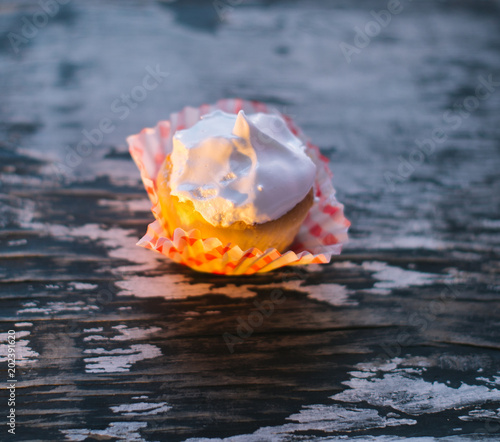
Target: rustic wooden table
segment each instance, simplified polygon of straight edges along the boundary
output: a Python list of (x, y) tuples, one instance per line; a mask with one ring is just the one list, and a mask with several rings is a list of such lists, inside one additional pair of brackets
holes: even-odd
[[(0, 244), (0, 378), (2, 383), (0, 440), (235, 441), (317, 441), (349, 438), (384, 442), (402, 439), (433, 441), (500, 440), (500, 238), (500, 7), (498, 1), (359, 2), (279, 1), (153, 2), (74, 2), (49, 0), (0, 3)], [(153, 218), (136, 168), (127, 151), (124, 138), (184, 107), (233, 96), (264, 101), (291, 115), (331, 161), (335, 185), (352, 223), (350, 244), (328, 265), (283, 270), (255, 276), (227, 277), (196, 273), (135, 245)], [(8, 346), (9, 329), (16, 331), (15, 406), (8, 406)], [(8, 432), (10, 407), (15, 409), (15, 436)], [(227, 345), (223, 334), (246, 336)], [(266, 317), (256, 312), (261, 304), (270, 308)], [(273, 290), (282, 297), (269, 307)]]

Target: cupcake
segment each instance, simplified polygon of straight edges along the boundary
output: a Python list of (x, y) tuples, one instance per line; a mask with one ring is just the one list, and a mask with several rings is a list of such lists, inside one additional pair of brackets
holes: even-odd
[(328, 161), (289, 118), (262, 103), (237, 99), (225, 99), (211, 105), (203, 105), (197, 108), (187, 107), (151, 128), (147, 128), (127, 138), (131, 155), (139, 168), (144, 185), (150, 198), (155, 219), (138, 245), (157, 251), (174, 261), (203, 272), (237, 275), (271, 271), (283, 266), (328, 263), (332, 254), (340, 254), (350, 223), (344, 216), (343, 205), (336, 200)]
[(316, 166), (307, 154), (305, 144), (290, 132), (282, 118), (277, 115), (258, 113), (246, 115), (242, 109), (237, 115), (218, 110), (203, 116), (193, 127), (175, 132), (173, 138), (171, 155), (167, 155), (157, 176), (156, 184), (161, 210), (165, 217), (164, 228), (173, 236), (173, 228), (179, 227), (185, 230), (198, 229), (203, 238), (217, 237), (223, 244), (238, 245), (243, 251), (253, 247), (262, 250), (274, 248), (281, 252), (286, 250), (294, 240), (314, 201), (313, 188), (316, 171)]

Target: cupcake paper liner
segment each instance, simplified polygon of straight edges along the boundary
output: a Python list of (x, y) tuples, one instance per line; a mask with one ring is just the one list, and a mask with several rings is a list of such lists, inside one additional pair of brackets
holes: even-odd
[[(259, 272), (267, 272), (288, 265), (301, 265), (317, 263), (328, 263), (334, 254), (340, 254), (342, 245), (347, 241), (347, 231), (350, 225), (343, 212), (343, 205), (336, 200), (332, 180), (333, 176), (328, 166), (328, 159), (321, 155), (319, 148), (311, 143), (289, 117), (263, 103), (238, 99), (223, 99), (212, 105), (203, 105), (197, 108), (187, 107), (179, 112), (170, 115), (170, 120), (161, 121), (153, 128), (145, 128), (139, 133), (128, 137), (129, 151), (139, 169), (142, 180), (152, 204), (152, 211), (156, 220), (149, 225), (146, 234), (137, 244), (143, 247), (159, 252), (178, 263), (184, 264), (197, 271), (228, 275), (251, 274)], [(224, 244), (217, 238), (202, 238), (199, 231), (195, 229), (188, 231), (170, 225), (169, 220), (163, 216), (156, 191), (156, 178), (165, 158), (172, 150), (172, 136), (178, 130), (186, 129), (194, 125), (202, 116), (218, 109), (230, 113), (237, 113), (241, 110), (248, 114), (260, 112), (277, 114), (283, 118), (290, 131), (304, 142), (307, 152), (317, 167), (314, 189), (315, 200), (290, 250), (282, 253), (273, 248), (263, 251), (253, 247), (244, 251), (232, 244)], [(163, 227), (164, 223), (174, 231), (172, 239)]]

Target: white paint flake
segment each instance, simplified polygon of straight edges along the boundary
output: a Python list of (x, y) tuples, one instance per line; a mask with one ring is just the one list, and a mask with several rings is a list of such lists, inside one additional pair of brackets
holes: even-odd
[(51, 290), (58, 290), (62, 287), (60, 285), (56, 284), (46, 284), (45, 287), (46, 289)]
[(142, 298), (147, 298), (152, 296), (161, 297), (165, 299), (185, 299), (189, 297), (194, 297), (203, 296), (207, 294), (220, 294), (225, 295), (231, 298), (235, 297), (239, 298), (252, 297), (257, 296), (256, 292), (251, 290), (251, 286), (237, 286), (233, 284), (227, 284), (226, 286), (214, 288), (212, 284), (204, 283), (191, 284), (188, 278), (181, 274), (166, 274), (161, 276), (149, 277), (131, 275), (127, 278), (121, 281), (116, 282), (117, 286), (122, 289), (117, 295), (133, 295)]
[[(222, 439), (214, 438), (195, 438), (189, 439), (185, 442), (212, 442), (216, 441), (231, 442), (259, 442), (266, 441), (281, 442), (290, 441), (295, 434), (300, 441), (298, 433), (308, 431), (318, 431), (327, 433), (360, 431), (377, 428), (381, 428), (405, 425), (415, 425), (416, 421), (412, 419), (399, 419), (381, 416), (377, 411), (373, 409), (350, 407), (343, 407), (339, 405), (310, 405), (303, 408), (299, 413), (292, 415), (286, 419), (292, 422), (277, 426), (263, 427), (251, 434), (238, 435)], [(307, 440), (316, 440), (311, 437)], [(332, 440), (329, 436), (328, 440)]]
[(120, 348), (111, 350), (107, 350), (103, 348), (88, 349), (83, 352), (86, 354), (99, 355), (94, 357), (84, 358), (86, 373), (113, 373), (129, 371), (132, 365), (143, 360), (156, 358), (162, 355), (161, 350), (156, 346), (149, 344), (135, 344), (128, 348)]
[(27, 243), (27, 239), (19, 239), (17, 240), (9, 240), (7, 243), (7, 245), (11, 247), (16, 246), (26, 245)]
[(450, 282), (448, 283), (460, 282), (452, 275), (443, 275), (421, 272), (405, 269), (395, 266), (390, 265), (386, 262), (374, 261), (365, 261), (361, 265), (348, 261), (333, 263), (333, 267), (341, 269), (352, 269), (363, 270), (373, 272), (372, 276), (376, 281), (373, 288), (365, 289), (364, 292), (381, 295), (389, 295), (393, 289), (405, 289), (410, 287), (431, 285), (440, 282)]
[(126, 208), (132, 212), (138, 212), (140, 211), (150, 213), (151, 209), (151, 201), (147, 198), (141, 198), (139, 199), (125, 200), (121, 200), (99, 199), (97, 202), (99, 206), (112, 207), (118, 208), (122, 213)]
[(500, 376), (492, 376), (491, 378), (481, 377), (475, 378), (479, 381), (482, 381), (489, 385), (496, 386), (500, 387)]
[(136, 403), (128, 404), (123, 404), (118, 406), (110, 407), (113, 412), (118, 413), (124, 416), (152, 415), (166, 412), (172, 408), (165, 402), (153, 403), (141, 402)]
[(101, 439), (105, 440), (115, 438), (120, 441), (135, 442), (146, 442), (146, 440), (140, 435), (139, 430), (147, 426), (147, 422), (111, 422), (106, 429), (102, 430), (79, 429), (59, 430), (66, 436), (66, 440), (77, 442), (83, 441), (91, 437), (95, 439)]
[(129, 328), (125, 325), (118, 325), (111, 328), (120, 332), (120, 334), (115, 336), (110, 339), (116, 341), (125, 341), (129, 340), (134, 341), (142, 340), (146, 339), (157, 332), (162, 330), (160, 327), (140, 328), (141, 327)]
[(181, 274), (168, 274), (160, 276), (152, 277), (136, 276), (132, 275), (126, 279), (116, 283), (122, 290), (117, 295), (133, 295), (139, 297), (161, 296), (165, 299), (183, 299), (211, 294), (217, 294), (224, 295), (230, 298), (248, 298), (257, 296), (257, 290), (278, 288), (303, 292), (307, 294), (310, 298), (336, 306), (357, 305), (356, 301), (349, 299), (350, 292), (345, 286), (334, 284), (303, 285), (303, 281), (299, 279), (268, 284), (261, 284), (257, 287), (251, 284), (241, 285), (228, 284), (221, 287), (215, 287), (209, 283), (190, 284), (187, 277)]
[[(157, 346), (150, 344), (135, 344), (128, 348), (121, 348), (109, 350), (103, 348), (85, 349), (84, 353), (99, 356), (84, 359), (86, 366), (86, 372), (93, 373), (107, 372), (108, 373), (128, 371), (134, 363), (142, 360), (155, 358), (162, 355), (161, 351)], [(84, 337), (84, 342), (94, 342), (96, 341), (104, 343), (116, 341), (120, 342), (145, 340), (162, 329), (158, 327), (143, 328), (139, 327), (130, 328), (122, 324), (111, 327), (111, 331), (118, 333), (111, 337), (95, 334)], [(86, 329), (87, 332), (93, 333), (104, 332), (103, 327)]]
[(380, 364), (375, 363), (359, 364), (355, 367), (359, 370), (350, 372), (351, 379), (342, 383), (350, 388), (331, 397), (333, 400), (351, 403), (367, 403), (374, 406), (390, 407), (395, 410), (415, 416), (430, 413), (435, 413), (452, 408), (456, 409), (488, 401), (500, 400), (500, 391), (481, 385), (470, 385), (463, 383), (457, 388), (450, 387), (443, 383), (426, 381), (419, 376), (419, 371), (426, 368), (398, 368), (406, 362), (398, 357), (391, 361)]
[(349, 295), (353, 293), (353, 291), (347, 289), (344, 285), (333, 284), (323, 284), (308, 286), (303, 288), (308, 292), (308, 298), (327, 303), (334, 306), (345, 306), (350, 305), (354, 306), (359, 304), (356, 301), (349, 299)]
[(83, 338), (84, 343), (85, 342), (98, 341), (107, 341), (108, 339), (107, 337), (100, 335), (91, 335)]
[(82, 282), (69, 282), (68, 285), (70, 288), (70, 290), (93, 290), (99, 287), (97, 284), (86, 283)]
[(69, 302), (57, 301), (52, 302), (48, 302), (44, 307), (39, 307), (33, 302), (24, 303), (22, 309), (17, 312), (18, 315), (23, 314), (30, 314), (41, 313), (45, 315), (49, 315), (61, 313), (66, 312), (86, 312), (100, 309), (95, 305), (89, 305), (82, 301)]
[[(39, 354), (30, 347), (29, 346), (29, 340), (23, 339), (31, 334), (31, 332), (27, 330), (16, 331), (15, 351), (16, 365), (19, 366), (25, 366), (36, 361)], [(8, 337), (8, 333), (0, 333), (0, 362), (6, 362), (8, 359), (8, 346), (7, 341)]]
[(101, 332), (103, 331), (103, 327), (94, 327), (96, 328), (92, 328), (84, 329), (83, 332), (86, 333), (92, 333)]
[(440, 277), (440, 275), (421, 272), (403, 269), (399, 267), (391, 266), (384, 262), (375, 262), (363, 262), (362, 268), (366, 270), (376, 272), (372, 275), (374, 279), (380, 281), (375, 283), (374, 288), (379, 289), (400, 289), (415, 286), (433, 285)]
[(498, 426), (497, 422), (500, 422), (500, 407), (496, 410), (482, 409), (470, 410), (466, 416), (462, 416), (458, 417), (463, 421), (481, 421), (496, 422), (495, 426)]
[(366, 250), (395, 250), (406, 249), (413, 250), (417, 249), (436, 250), (452, 249), (454, 245), (452, 242), (444, 241), (425, 236), (407, 235), (409, 236), (403, 236), (388, 238), (389, 237), (379, 238), (372, 236), (369, 241), (363, 238), (362, 239), (350, 238), (349, 243), (350, 247), (359, 248)]

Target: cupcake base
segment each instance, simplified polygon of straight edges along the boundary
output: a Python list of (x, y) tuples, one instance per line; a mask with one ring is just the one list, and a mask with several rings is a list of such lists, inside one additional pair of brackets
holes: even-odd
[(171, 236), (170, 226), (179, 227), (187, 231), (194, 229), (198, 229), (202, 238), (216, 237), (225, 245), (238, 245), (243, 251), (253, 247), (262, 250), (274, 248), (281, 252), (286, 251), (293, 241), (314, 201), (313, 190), (312, 188), (305, 198), (291, 210), (279, 218), (275, 220), (260, 224), (250, 224), (240, 221), (226, 227), (214, 226), (205, 220), (201, 214), (197, 212), (191, 201), (181, 202), (176, 196), (172, 195), (169, 185), (171, 164), (167, 155), (156, 181), (157, 193), (163, 218), (169, 221), (162, 224)]

